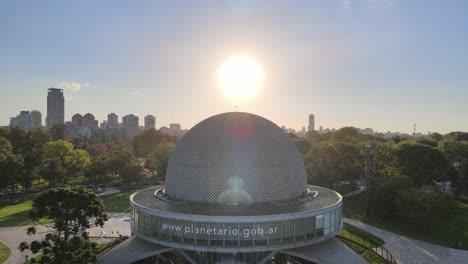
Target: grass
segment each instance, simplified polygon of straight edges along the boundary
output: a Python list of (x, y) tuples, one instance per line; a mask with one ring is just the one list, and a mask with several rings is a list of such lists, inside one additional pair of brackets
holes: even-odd
[(342, 239), (343, 244), (344, 243), (351, 249), (368, 262), (366, 263), (375, 264), (387, 264), (387, 262), (382, 259), (378, 254), (371, 250), (363, 247), (357, 244), (344, 239)]
[[(17, 195), (13, 196), (5, 196), (0, 198), (0, 227), (17, 226), (31, 225), (35, 223), (28, 217), (29, 213), (32, 209), (32, 201), (41, 193), (28, 193), (26, 194)], [(43, 223), (52, 222), (48, 219), (44, 219), (39, 222)], [(12, 199), (17, 200), (12, 204)]]
[[(27, 194), (23, 195), (18, 195), (11, 197), (2, 197), (0, 200), (0, 227), (29, 225), (34, 223), (32, 220), (28, 218), (29, 213), (32, 209), (32, 200), (39, 194)], [(11, 199), (17, 199), (17, 203), (16, 201), (15, 204), (12, 204)]]
[(361, 241), (366, 241), (366, 243), (370, 243), (375, 247), (379, 247), (384, 245), (385, 241), (378, 237), (364, 230), (345, 223), (344, 223), (342, 231), (338, 234), (344, 237), (349, 238), (351, 237), (356, 240)]
[(11, 251), (7, 246), (0, 242), (0, 264), (5, 262), (9, 257), (11, 255)]
[(139, 188), (127, 188), (129, 189), (124, 189), (119, 193), (102, 196), (100, 197), (105, 203), (105, 211), (108, 212), (122, 212), (129, 213), (131, 208), (129, 204), (129, 199), (132, 194), (139, 190)]
[[(98, 258), (100, 257), (117, 245), (124, 241), (123, 240), (118, 238), (113, 238), (112, 241), (108, 242), (109, 243), (99, 244), (97, 246), (97, 251), (96, 253)], [(38, 262), (41, 260), (42, 254), (37, 256), (34, 259)], [(32, 259), (28, 261), (27, 264), (30, 264)], [(96, 239), (90, 239), (92, 241)], [(2, 263), (0, 259), (0, 264)]]
[(380, 218), (376, 216), (365, 216), (365, 202), (361, 194), (353, 197), (345, 198), (343, 205), (343, 216), (352, 219), (369, 224), (374, 226), (397, 234), (438, 245), (449, 247), (453, 247), (456, 240), (457, 241), (461, 241), (464, 245), (464, 249), (468, 250), (468, 204), (465, 199), (459, 199), (455, 200), (455, 212), (449, 217), (441, 219), (434, 219), (433, 224), (430, 229), (430, 231), (424, 230), (418, 226), (407, 222), (398, 218)]

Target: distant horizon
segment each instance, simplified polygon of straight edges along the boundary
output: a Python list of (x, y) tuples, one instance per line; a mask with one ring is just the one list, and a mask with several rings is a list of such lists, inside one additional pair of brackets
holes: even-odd
[[(218, 113), (214, 113), (201, 119), (190, 127), (186, 127), (181, 122), (171, 121), (166, 124), (158, 126), (158, 115), (153, 113), (149, 113), (140, 115), (133, 113), (128, 113), (120, 114), (112, 111), (106, 114), (104, 118), (98, 118), (94, 113), (83, 111), (85, 112), (73, 113), (68, 119), (65, 113), (65, 122), (71, 122), (72, 116), (76, 114), (80, 114), (83, 116), (88, 113), (92, 114), (98, 122), (99, 127), (104, 120), (106, 121), (108, 120), (107, 115), (113, 113), (117, 114), (119, 124), (123, 123), (122, 122), (122, 117), (128, 115), (133, 114), (139, 118), (139, 126), (144, 128), (144, 117), (148, 115), (153, 115), (156, 119), (156, 125), (155, 129), (158, 130), (163, 127), (169, 127), (169, 125), (175, 123), (180, 124), (183, 130), (185, 129), (190, 130), (192, 127), (205, 119), (218, 114), (230, 112), (243, 112), (250, 113), (261, 116), (260, 114), (249, 112), (243, 111), (234, 106), (234, 110), (230, 111), (222, 112)], [(338, 130), (345, 127), (353, 127), (359, 129), (372, 129), (374, 133), (381, 133), (385, 134), (389, 132), (391, 133), (395, 133), (412, 135), (414, 132), (405, 132), (394, 130), (380, 131), (375, 129), (371, 127), (358, 127), (350, 125), (346, 125), (339, 127), (324, 127), (317, 123), (317, 117), (314, 113), (309, 113), (306, 117), (308, 122), (308, 118), (309, 114), (313, 114), (315, 118), (315, 131), (319, 131), (321, 126), (325, 131), (326, 129), (333, 130)], [(263, 116), (271, 121), (280, 127), (284, 127), (287, 129), (293, 129), (297, 132), (301, 132), (303, 127), (308, 132), (308, 123), (298, 128), (291, 127), (285, 124), (281, 124), (277, 123), (273, 120), (267, 117)], [(23, 109), (18, 111), (18, 115), (22, 111), (40, 111), (42, 118), (42, 126), (45, 127), (45, 122), (47, 114), (46, 111), (42, 111), (38, 109)], [(446, 134), (452, 132), (458, 132), (461, 130), (450, 131), (443, 133), (436, 131), (432, 131), (424, 132), (416, 130), (416, 134), (420, 134), (425, 135), (429, 133), (427, 132)], [(56, 87), (50, 87), (46, 89), (56, 89)], [(0, 126), (9, 126), (9, 122), (8, 124), (2, 125), (0, 123)], [(67, 102), (65, 101), (65, 111)], [(58, 89), (66, 90), (62, 88)]]
[[(156, 115), (158, 127), (180, 122), (185, 129), (214, 114), (238, 110), (262, 115), (279, 125), (298, 130), (308, 125), (308, 114), (315, 114), (316, 127), (337, 128), (348, 126), (373, 129), (380, 132), (395, 131), (412, 135), (414, 122), (421, 133), (436, 132), (444, 134), (453, 131), (468, 131), (468, 78), (465, 72), (468, 66), (468, 1), (339, 0), (327, 1), (189, 1), (144, 1), (130, 4), (125, 1), (83, 1), (75, 2), (47, 0), (38, 2), (7, 1), (0, 3), (0, 95), (0, 124), (8, 125), (10, 117), (18, 115), (21, 110), (40, 110), (45, 124), (47, 88), (54, 87), (65, 89), (65, 119), (70, 120), (72, 115), (91, 113), (99, 120), (107, 119), (107, 114), (114, 112), (120, 116), (132, 113), (141, 118), (148, 114)], [(237, 53), (246, 53), (264, 68), (264, 83), (255, 96), (244, 101), (236, 101), (225, 95), (215, 79), (223, 60)]]

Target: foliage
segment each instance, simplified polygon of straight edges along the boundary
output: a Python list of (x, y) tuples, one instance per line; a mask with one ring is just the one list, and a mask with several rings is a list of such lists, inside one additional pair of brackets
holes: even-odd
[(164, 143), (159, 145), (158, 145), (155, 150), (148, 155), (145, 160), (145, 167), (159, 176), (163, 176), (164, 177), (166, 172), (169, 159), (173, 152), (176, 146), (172, 143)]
[(11, 254), (11, 250), (4, 244), (0, 242), (0, 263), (4, 263), (9, 257)]
[(52, 141), (47, 142), (44, 147), (44, 161), (43, 166), (40, 171), (40, 175), (49, 181), (49, 187), (53, 187), (60, 182), (67, 182), (67, 178), (78, 172), (83, 171), (90, 165), (90, 158), (88, 152), (80, 149), (74, 149), (73, 143), (63, 140)]
[(133, 149), (130, 144), (124, 143), (115, 143), (110, 146), (110, 151), (107, 157), (107, 166), (110, 171), (114, 176), (120, 173), (127, 163), (135, 162), (135, 154)]
[(416, 223), (424, 229), (428, 229), (431, 225), (433, 219), (442, 217), (449, 218), (453, 210), (454, 206), (452, 199), (446, 194), (426, 191), (415, 189), (407, 189), (399, 192), (395, 200), (395, 204), (397, 209), (398, 215), (402, 218)]
[[(42, 255), (40, 263), (97, 263), (96, 250), (96, 244), (90, 241), (86, 229), (92, 226), (103, 226), (107, 217), (104, 213), (104, 206), (103, 202), (94, 192), (82, 187), (73, 187), (71, 188), (59, 188), (50, 190), (43, 193), (33, 201), (33, 209), (30, 213), (30, 219), (37, 221), (42, 218), (47, 218), (53, 221), (54, 233), (48, 233), (42, 241), (22, 242), (18, 248), (22, 251), (29, 249), (35, 254), (41, 251)], [(27, 233), (30, 234), (35, 234), (37, 230), (33, 227), (29, 227)]]
[(384, 245), (385, 241), (379, 237), (376, 236), (360, 228), (351, 225), (344, 222), (343, 227), (343, 228), (339, 234), (339, 235), (352, 240), (354, 239), (359, 241), (366, 241), (366, 243), (371, 243), (373, 247), (379, 247)]
[(103, 156), (107, 155), (109, 151), (109, 147), (107, 145), (103, 144), (91, 144), (86, 146), (85, 150), (94, 158), (94, 157)]
[(62, 124), (56, 124), (58, 125), (54, 125), (49, 129), (49, 133), (50, 135), (52, 140), (64, 140), (68, 139), (68, 134), (66, 128), (66, 126)]
[(14, 193), (15, 183), (17, 182), (17, 178), (20, 176), (23, 163), (22, 159), (13, 153), (12, 150), (13, 149), (11, 143), (6, 139), (0, 136), (0, 187), (4, 188), (8, 186), (12, 186), (12, 190)]
[(349, 218), (372, 225), (379, 228), (401, 235), (423, 241), (448, 247), (453, 247), (455, 241), (462, 241), (464, 245), (468, 245), (468, 220), (468, 203), (457, 201), (453, 201), (455, 206), (449, 216), (436, 217), (432, 218), (430, 230), (422, 228), (422, 224), (414, 222), (398, 216), (394, 217), (381, 217), (374, 214), (366, 215), (366, 204), (363, 193), (353, 197), (345, 198), (343, 204), (343, 216)]
[(312, 146), (311, 141), (305, 138), (294, 138), (293, 141), (296, 145), (302, 155), (306, 155), (310, 150)]
[(159, 145), (166, 143), (175, 143), (177, 138), (174, 136), (165, 134), (155, 130), (156, 129), (150, 129), (139, 135), (135, 136), (133, 140), (133, 145), (137, 157), (147, 157), (151, 153), (155, 151)]
[(392, 168), (390, 167), (386, 169), (387, 170), (377, 177), (373, 178), (371, 183), (372, 187), (368, 189), (369, 201), (369, 212), (382, 217), (389, 217), (396, 216), (395, 200), (397, 195), (399, 191), (407, 189), (409, 186), (409, 178), (399, 172), (397, 168)]
[(399, 145), (396, 155), (398, 160), (398, 163), (402, 173), (409, 176), (415, 186), (426, 185), (431, 184), (435, 181), (440, 181), (449, 177), (450, 175), (450, 165), (446, 157), (438, 150), (427, 145), (403, 143)]
[(138, 163), (134, 162), (135, 163), (127, 163), (122, 169), (120, 176), (122, 178), (123, 182), (127, 183), (134, 182), (138, 181), (141, 177), (141, 176), (143, 169)]

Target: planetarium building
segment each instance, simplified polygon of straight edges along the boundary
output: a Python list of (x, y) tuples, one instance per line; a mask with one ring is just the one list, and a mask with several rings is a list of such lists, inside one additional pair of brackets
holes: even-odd
[[(197, 124), (179, 141), (174, 152), (169, 161), (166, 177), (165, 185), (156, 186), (134, 193), (130, 199), (132, 210), (130, 222), (132, 233), (139, 242), (154, 246), (153, 253), (174, 250), (182, 254), (188, 263), (265, 263), (272, 259), (278, 252), (300, 255), (300, 251), (319, 252), (321, 247), (330, 249), (331, 245), (321, 246), (336, 235), (342, 229), (342, 198), (337, 192), (324, 188), (307, 184), (306, 173), (303, 158), (295, 145), (283, 130), (267, 119), (248, 113), (233, 112), (220, 114), (209, 118)], [(321, 262), (311, 256), (315, 263)], [(324, 263), (334, 263), (327, 259)]]

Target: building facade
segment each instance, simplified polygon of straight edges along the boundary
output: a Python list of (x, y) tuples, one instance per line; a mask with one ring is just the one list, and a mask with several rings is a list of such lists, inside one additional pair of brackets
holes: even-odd
[(310, 113), (309, 118), (308, 131), (315, 131), (315, 117), (312, 113), (311, 115)]
[(119, 116), (114, 113), (109, 113), (111, 114), (108, 114), (107, 118), (108, 128), (118, 128), (119, 126), (118, 117)]
[(41, 128), (42, 126), (42, 116), (40, 112), (36, 110), (32, 110), (34, 111), (20, 111), (20, 114), (15, 117), (11, 117), (10, 120), (10, 127), (18, 127), (26, 131), (27, 131), (33, 128)]
[(145, 115), (144, 122), (144, 126), (146, 130), (151, 129), (156, 129), (156, 117), (152, 115), (147, 115), (146, 117)]
[[(129, 200), (132, 208), (130, 224), (135, 243), (139, 245), (144, 241), (151, 253), (156, 248), (162, 251), (172, 250), (187, 259), (188, 263), (220, 263), (227, 258), (233, 260), (228, 263), (264, 263), (271, 259), (278, 252), (311, 246), (332, 238), (342, 229), (342, 196), (336, 192), (322, 187), (307, 185), (307, 177), (303, 159), (296, 146), (283, 130), (267, 119), (252, 114), (236, 112), (217, 115), (202, 121), (187, 132), (178, 143), (168, 163), (165, 185), (154, 186), (133, 194)], [(103, 263), (111, 263), (119, 260), (123, 262), (132, 262), (151, 255), (147, 252), (141, 256), (130, 256), (124, 251), (106, 254)], [(133, 246), (129, 246), (127, 250), (134, 250)], [(357, 263), (350, 258), (350, 263)]]
[(47, 103), (47, 109), (46, 126), (49, 130), (52, 126), (57, 125), (63, 125), (64, 123), (64, 100), (63, 89), (53, 88), (49, 88), (48, 90)]

